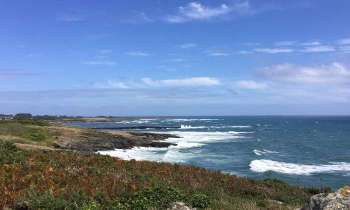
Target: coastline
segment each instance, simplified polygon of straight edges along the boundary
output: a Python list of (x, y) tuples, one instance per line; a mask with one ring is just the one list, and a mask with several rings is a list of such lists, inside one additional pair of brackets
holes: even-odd
[[(140, 193), (155, 193), (162, 192), (161, 196), (167, 196), (167, 190), (182, 192), (176, 197), (166, 197), (167, 201), (161, 205), (169, 206), (171, 202), (183, 201), (188, 205), (202, 209), (210, 208), (215, 209), (292, 209), (301, 208), (312, 195), (326, 191), (322, 189), (308, 188), (297, 186), (292, 186), (276, 179), (257, 180), (225, 174), (220, 172), (191, 166), (143, 161), (126, 161), (111, 157), (95, 154), (97, 150), (118, 148), (127, 149), (142, 146), (153, 148), (177, 147), (179, 145), (163, 141), (168, 138), (177, 139), (179, 135), (142, 132), (110, 131), (81, 128), (74, 128), (60, 125), (56, 122), (18, 121), (2, 121), (0, 139), (14, 142), (20, 149), (16, 149), (11, 146), (0, 146), (1, 154), (5, 155), (5, 164), (0, 164), (0, 175), (6, 177), (10, 175), (15, 177), (1, 184), (6, 189), (19, 183), (22, 187), (6, 195), (5, 203), (0, 202), (0, 206), (5, 207), (28, 206), (33, 205), (41, 199), (40, 194), (51, 197), (50, 203), (61, 202), (56, 195), (65, 196), (72, 194), (72, 189), (83, 190), (85, 203), (94, 202), (96, 204), (105, 206), (112, 205), (116, 202), (125, 209), (140, 209), (134, 206)], [(95, 197), (101, 189), (105, 200), (103, 203), (96, 203)], [(30, 180), (37, 180), (35, 185), (29, 189), (35, 192), (28, 192), (30, 182), (26, 182), (22, 177), (31, 177)], [(143, 205), (150, 207), (160, 207), (157, 202), (151, 202)], [(25, 201), (23, 204), (21, 195), (36, 197), (24, 197)], [(157, 186), (169, 186), (170, 188), (157, 188)], [(53, 190), (57, 195), (50, 194)], [(107, 201), (113, 199), (113, 204)], [(204, 206), (198, 205), (205, 202)], [(125, 193), (130, 197), (124, 197)], [(112, 184), (118, 182), (118, 185)], [(67, 186), (63, 188), (59, 186)]]

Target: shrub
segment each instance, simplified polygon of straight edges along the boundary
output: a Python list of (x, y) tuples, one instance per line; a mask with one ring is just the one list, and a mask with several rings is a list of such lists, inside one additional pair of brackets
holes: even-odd
[(14, 144), (9, 142), (0, 140), (0, 165), (5, 164), (9, 164), (20, 163), (24, 161), (24, 155), (22, 151), (18, 150)]
[(95, 202), (89, 200), (89, 199), (85, 194), (81, 192), (77, 192), (70, 195), (66, 195), (62, 194), (55, 196), (52, 191), (48, 191), (40, 193), (31, 189), (21, 198), (16, 207), (16, 209), (30, 209), (53, 210), (60, 210), (64, 209), (75, 210), (81, 209), (92, 210), (101, 209), (99, 205)]
[(200, 193), (196, 193), (191, 196), (190, 195), (189, 202), (193, 208), (197, 208), (202, 209), (207, 208), (210, 204), (210, 200), (208, 196), (204, 194)]
[(159, 186), (156, 187), (148, 189), (146, 189), (138, 193), (137, 193), (129, 199), (129, 202), (131, 209), (149, 209), (150, 207), (154, 207), (162, 209), (166, 209), (171, 203), (182, 200), (184, 196), (176, 189), (171, 187)]

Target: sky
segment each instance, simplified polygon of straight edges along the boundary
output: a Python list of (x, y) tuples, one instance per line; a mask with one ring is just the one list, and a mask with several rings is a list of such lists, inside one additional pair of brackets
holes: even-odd
[(296, 0), (292, 1), (276, 0), (207, 0), (199, 1), (171, 0), (131, 0), (125, 1), (103, 0), (0, 0), (0, 113), (30, 112), (34, 114), (81, 115), (253, 115), (350, 115), (350, 0)]

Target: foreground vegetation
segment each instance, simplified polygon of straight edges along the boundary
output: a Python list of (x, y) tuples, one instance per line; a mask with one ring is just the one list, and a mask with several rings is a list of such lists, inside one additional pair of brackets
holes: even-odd
[[(291, 186), (281, 181), (272, 179), (262, 180), (254, 180), (232, 176), (195, 167), (143, 161), (125, 161), (110, 157), (89, 153), (80, 153), (76, 151), (57, 150), (57, 141), (74, 142), (77, 138), (88, 139), (97, 135), (95, 130), (67, 128), (52, 121), (37, 119), (14, 119), (12, 120), (0, 120), (0, 209), (78, 209), (167, 209), (172, 202), (181, 201), (198, 209), (292, 209), (303, 206), (310, 196), (321, 191), (317, 189), (309, 189)], [(107, 137), (99, 132), (103, 139)]]
[(106, 156), (91, 154), (81, 154), (73, 152), (33, 150), (28, 151), (19, 149), (11, 143), (0, 140), (0, 208), (25, 209), (166, 209), (171, 202), (182, 201), (191, 206), (200, 209), (291, 209), (302, 206), (310, 196), (319, 191), (312, 189), (306, 189), (290, 186), (280, 181), (274, 180), (267, 180), (257, 181), (223, 174), (193, 167), (141, 161), (125, 161)]

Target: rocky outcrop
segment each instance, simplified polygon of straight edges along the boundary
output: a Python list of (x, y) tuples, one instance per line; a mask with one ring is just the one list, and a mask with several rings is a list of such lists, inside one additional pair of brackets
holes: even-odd
[(181, 202), (176, 202), (172, 204), (170, 209), (169, 207), (167, 210), (196, 210), (196, 208), (191, 208), (185, 205), (185, 203)]
[(333, 193), (328, 193), (330, 194), (323, 193), (315, 195), (311, 197), (309, 202), (306, 207), (305, 207), (301, 210), (350, 210), (350, 186), (346, 186)]
[(178, 136), (167, 134), (150, 133), (119, 131), (98, 131), (94, 129), (70, 128), (60, 127), (55, 129), (61, 134), (57, 138), (54, 143), (54, 147), (57, 149), (71, 150), (83, 152), (94, 152), (107, 150), (122, 149), (129, 149), (135, 147), (168, 147), (176, 144), (162, 141), (168, 138), (178, 138)]

